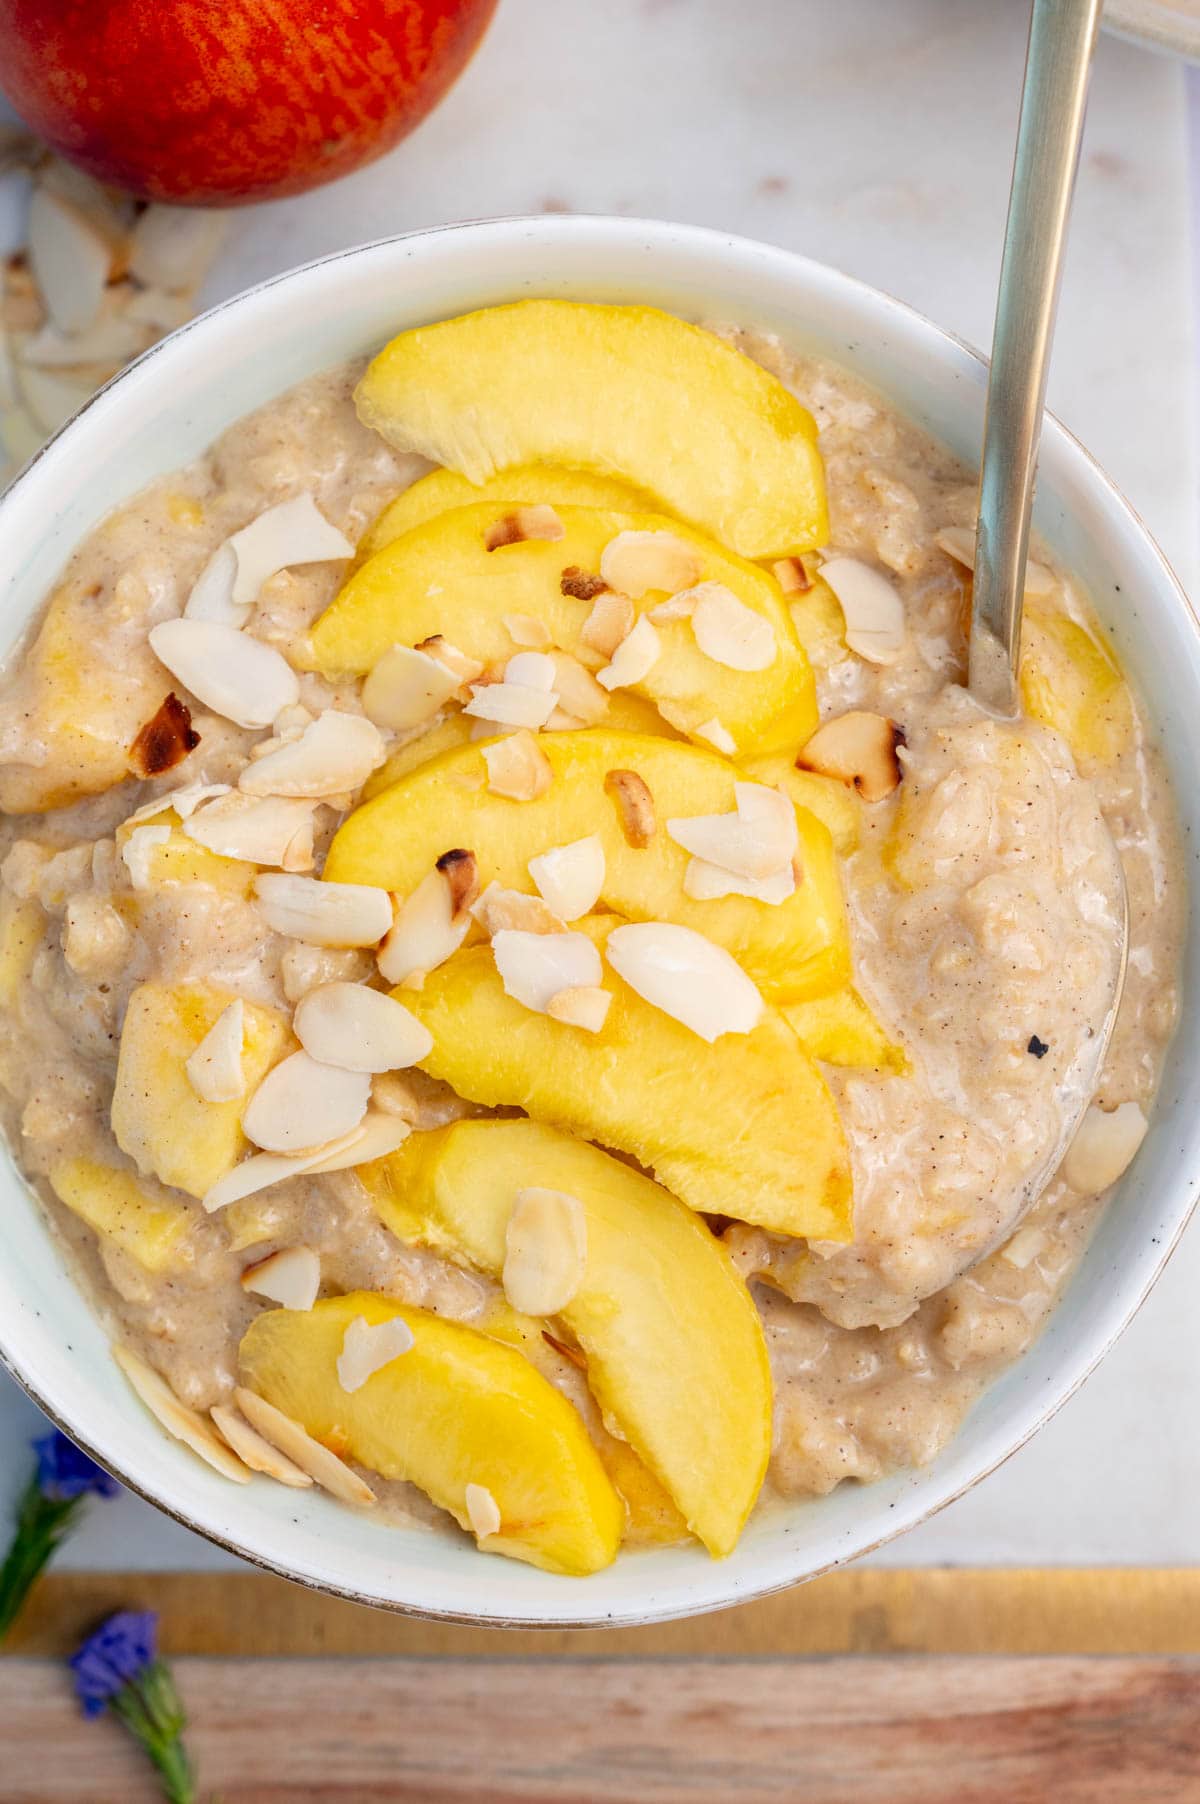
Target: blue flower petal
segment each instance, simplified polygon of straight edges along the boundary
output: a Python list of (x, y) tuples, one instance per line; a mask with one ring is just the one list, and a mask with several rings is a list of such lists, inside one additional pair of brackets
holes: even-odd
[(156, 1657), (157, 1615), (153, 1612), (126, 1612), (113, 1614), (84, 1642), (70, 1660), (77, 1695), (88, 1717), (98, 1715), (121, 1688), (131, 1680), (139, 1677)]
[(114, 1479), (60, 1431), (56, 1430), (32, 1442), (38, 1461), (38, 1486), (44, 1495), (62, 1501), (78, 1498), (90, 1492), (109, 1497), (116, 1495), (120, 1487)]

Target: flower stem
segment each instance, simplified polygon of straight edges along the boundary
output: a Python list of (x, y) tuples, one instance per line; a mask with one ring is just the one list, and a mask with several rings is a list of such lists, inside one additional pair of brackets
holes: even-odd
[(30, 1480), (21, 1496), (18, 1508), (16, 1529), (0, 1571), (0, 1640), (4, 1639), (17, 1617), (31, 1588), (70, 1529), (83, 1501), (83, 1497), (49, 1498), (40, 1490), (36, 1474)]

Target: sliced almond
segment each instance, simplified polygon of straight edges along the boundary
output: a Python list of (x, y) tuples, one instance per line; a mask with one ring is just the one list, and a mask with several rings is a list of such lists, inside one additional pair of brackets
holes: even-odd
[(663, 531), (626, 530), (620, 533), (604, 547), (599, 572), (609, 588), (637, 600), (652, 590), (671, 594), (697, 583), (701, 573), (701, 561), (694, 547), (674, 534)]
[(903, 655), (907, 642), (907, 632), (903, 602), (894, 586), (879, 570), (856, 559), (838, 556), (821, 565), (821, 576), (832, 590), (841, 606), (846, 626), (845, 641), (850, 650), (867, 661), (880, 665), (892, 665)]
[(482, 663), (462, 652), (441, 635), (432, 635), (413, 648), (424, 653), (439, 662), (457, 678), (460, 685), (471, 683), (482, 675), (484, 668)]
[(435, 868), (398, 907), (393, 924), (379, 948), (378, 964), (381, 974), (389, 983), (398, 984), (417, 972), (426, 973), (440, 966), (462, 943), (471, 925), (469, 913), (458, 908), (446, 876)]
[(511, 639), (519, 646), (535, 649), (547, 648), (551, 643), (551, 634), (542, 622), (530, 615), (506, 613), (502, 617), (502, 622)]
[(155, 803), (147, 805), (156, 810), (167, 804), (174, 810), (181, 822), (188, 820), (203, 803), (232, 792), (228, 784), (211, 784), (193, 783), (169, 792)]
[(168, 825), (145, 825), (134, 828), (122, 844), (122, 858), (129, 872), (130, 880), (135, 891), (143, 892), (151, 888), (153, 859), (156, 851), (170, 839), (172, 828)]
[(265, 1151), (289, 1154), (316, 1149), (360, 1126), (370, 1101), (370, 1081), (366, 1073), (323, 1065), (303, 1050), (286, 1057), (267, 1074), (251, 1098), (241, 1121), (246, 1137)]
[(238, 567), (233, 593), (234, 604), (245, 605), (254, 603), (264, 583), (281, 570), (310, 563), (342, 560), (354, 556), (354, 546), (321, 514), (312, 495), (307, 492), (266, 510), (228, 540), (236, 555)]
[(380, 727), (396, 731), (408, 731), (424, 724), (433, 718), (460, 687), (461, 678), (441, 660), (425, 652), (396, 644), (379, 659), (364, 681), (361, 699), (365, 714)]
[(111, 1349), (114, 1360), (141, 1401), (171, 1436), (181, 1441), (222, 1475), (239, 1483), (249, 1482), (250, 1474), (246, 1466), (215, 1433), (204, 1417), (181, 1402), (161, 1375), (132, 1350), (114, 1344)]
[(315, 1149), (307, 1155), (294, 1157), (270, 1153), (257, 1153), (243, 1159), (211, 1187), (202, 1200), (206, 1212), (214, 1213), (237, 1201), (280, 1183), (313, 1172), (319, 1165), (326, 1169), (337, 1169), (331, 1162), (343, 1151), (358, 1147), (362, 1140), (364, 1130), (360, 1127), (326, 1146)]
[(473, 852), (462, 848), (454, 848), (440, 855), (434, 867), (445, 879), (449, 890), (452, 922), (456, 923), (472, 907), (480, 893), (480, 884), (477, 861)]
[(790, 869), (799, 845), (795, 808), (787, 797), (763, 784), (735, 783), (736, 810), (728, 813), (674, 818), (666, 821), (667, 835), (695, 857), (745, 879), (765, 879)]
[(373, 1325), (362, 1317), (355, 1318), (347, 1327), (336, 1363), (338, 1382), (344, 1392), (351, 1394), (361, 1389), (373, 1375), (414, 1347), (415, 1339), (411, 1329), (401, 1316), (396, 1316)]
[(293, 1246), (280, 1251), (244, 1269), (239, 1281), (244, 1291), (264, 1296), (289, 1310), (306, 1311), (311, 1309), (319, 1293), (321, 1278), (320, 1257), (314, 1250), (305, 1246)]
[(359, 1072), (379, 1073), (409, 1067), (428, 1055), (434, 1043), (428, 1030), (409, 1010), (389, 996), (356, 983), (332, 982), (311, 989), (302, 999), (295, 1012), (293, 1028), (304, 1050), (323, 1064)]
[(502, 1282), (506, 1297), (517, 1311), (534, 1316), (554, 1316), (570, 1304), (582, 1281), (587, 1261), (587, 1220), (580, 1198), (559, 1190), (533, 1186), (518, 1191), (506, 1228)]
[(215, 256), (228, 225), (228, 212), (154, 203), (143, 211), (134, 227), (130, 248), (130, 271), (137, 280), (147, 286), (185, 293), (199, 285)]
[(610, 932), (604, 950), (609, 963), (636, 993), (710, 1043), (727, 1033), (751, 1033), (762, 1016), (763, 1000), (755, 985), (728, 952), (692, 929), (669, 923), (651, 922), (624, 925)]
[[(471, 699), (464, 708), (465, 714), (504, 726), (537, 728), (545, 725), (558, 701), (557, 693), (543, 687), (505, 682), (472, 686)], [(527, 657), (539, 654), (520, 654)]]
[(631, 847), (643, 849), (650, 844), (656, 834), (656, 818), (652, 794), (644, 779), (634, 771), (626, 769), (614, 769), (607, 772), (604, 781), (604, 790), (616, 804), (624, 836)]
[(838, 779), (853, 788), (867, 804), (882, 801), (898, 787), (903, 774), (897, 754), (906, 741), (902, 730), (893, 720), (868, 711), (851, 711), (825, 722), (808, 741), (796, 758), (797, 767)]
[(256, 894), (267, 924), (278, 933), (312, 944), (336, 948), (377, 946), (392, 926), (392, 904), (388, 891), (372, 886), (328, 882), (287, 874), (265, 873), (256, 880)]
[(1001, 1250), (1001, 1258), (1018, 1269), (1025, 1270), (1047, 1247), (1047, 1236), (1045, 1231), (1032, 1225), (1026, 1225), (1018, 1230)]
[(153, 286), (133, 292), (126, 303), (125, 311), (129, 318), (160, 333), (175, 331), (192, 317), (194, 309), (189, 299)]
[(488, 788), (492, 793), (519, 801), (535, 800), (549, 789), (553, 774), (550, 764), (532, 734), (526, 729), (482, 748), (482, 755), (488, 771)]
[(185, 1069), (190, 1084), (196, 1095), (206, 1102), (221, 1103), (237, 1100), (244, 1094), (245, 1082), (242, 1062), (244, 1042), (244, 1002), (238, 997), (224, 1009), (186, 1062)]
[(767, 877), (755, 879), (739, 875), (699, 858), (691, 857), (685, 870), (683, 884), (684, 894), (695, 900), (716, 900), (732, 895), (741, 895), (776, 907), (788, 900), (796, 891), (798, 879), (796, 865), (792, 864)]
[(566, 535), (561, 518), (550, 505), (534, 504), (515, 509), (498, 518), (486, 531), (484, 537), (485, 548), (490, 552), (512, 544), (532, 540), (558, 541)]
[(606, 861), (600, 835), (594, 834), (548, 851), (531, 859), (527, 868), (545, 902), (563, 921), (573, 921), (592, 912), (600, 896), (606, 873)]
[(150, 648), (169, 671), (209, 709), (245, 728), (268, 727), (281, 710), (299, 701), (298, 677), (278, 651), (243, 632), (214, 620), (179, 618), (161, 622), (149, 631)]
[(501, 1513), (492, 1492), (486, 1487), (473, 1483), (468, 1483), (465, 1488), (464, 1503), (469, 1524), (478, 1541), (482, 1542), (500, 1533), (502, 1525)]
[(534, 1012), (545, 1012), (551, 999), (565, 989), (599, 986), (603, 977), (599, 951), (585, 934), (569, 931), (550, 935), (504, 928), (493, 935), (491, 943), (496, 965), (506, 994)]
[(682, 591), (651, 607), (648, 611), (649, 618), (658, 623), (667, 623), (691, 618), (695, 610), (697, 594), (701, 591), (697, 588)]
[(284, 744), (246, 767), (239, 777), (239, 789), (251, 794), (317, 798), (357, 790), (386, 759), (386, 748), (377, 727), (364, 717), (327, 708), (291, 744)]
[(1084, 1196), (1098, 1194), (1117, 1182), (1131, 1163), (1147, 1132), (1148, 1124), (1144, 1111), (1136, 1101), (1126, 1101), (1109, 1111), (1095, 1102), (1087, 1109), (1063, 1160), (1062, 1173), (1070, 1187)]
[(34, 191), (30, 205), (28, 227), (28, 255), (34, 278), (55, 326), (64, 334), (82, 333), (90, 327), (99, 315), (112, 264), (112, 248), (107, 238), (72, 203), (40, 184)]
[(375, 1492), (338, 1457), (307, 1433), (303, 1426), (257, 1394), (240, 1386), (235, 1392), (235, 1400), (242, 1413), (256, 1430), (325, 1489), (345, 1502), (361, 1505), (373, 1504), (378, 1501)]
[(773, 562), (772, 573), (784, 593), (790, 595), (809, 591), (813, 586), (811, 577), (802, 558), (798, 556), (792, 556)]
[[(310, 1175), (319, 1175), (369, 1164), (389, 1156), (410, 1136), (411, 1124), (382, 1108), (369, 1110), (358, 1130), (351, 1136), (318, 1154), (308, 1168)], [(376, 1078), (372, 1085), (372, 1096), (380, 1079)]]
[(544, 652), (527, 650), (513, 655), (504, 666), (504, 683), (550, 691), (555, 688), (556, 665), (554, 659)]
[(224, 1405), (215, 1405), (209, 1413), (221, 1436), (250, 1470), (272, 1477), (278, 1482), (293, 1488), (312, 1487), (313, 1479), (267, 1441), (235, 1411)]
[(282, 866), (288, 861), (294, 870), (303, 846), (308, 847), (303, 868), (312, 868), (313, 804), (307, 800), (249, 796), (235, 791), (208, 800), (182, 822), (182, 831), (190, 838), (221, 856), (267, 866)]
[(482, 893), (472, 907), (472, 914), (489, 938), (506, 929), (539, 934), (562, 933), (566, 927), (566, 920), (554, 911), (540, 897), (503, 887), (493, 881)]
[(559, 992), (549, 999), (545, 1012), (549, 1017), (564, 1024), (575, 1026), (593, 1033), (599, 1032), (605, 1023), (612, 999), (611, 993), (598, 986), (577, 986)]
[[(935, 544), (957, 563), (973, 571), (975, 559), (975, 534), (972, 529), (962, 526), (950, 526), (940, 530), (934, 537)], [(1036, 598), (1048, 595), (1056, 587), (1056, 578), (1050, 568), (1030, 558), (1026, 565), (1024, 594)]]
[(147, 347), (150, 335), (136, 320), (116, 311), (102, 311), (84, 331), (67, 335), (52, 321), (48, 321), (21, 348), (21, 362), (36, 367), (54, 369), (96, 364), (119, 366), (130, 360)]
[[(586, 667), (570, 654), (553, 651), (554, 678), (552, 686), (559, 698), (559, 710), (583, 726), (595, 725), (604, 719), (610, 708), (609, 695)], [(546, 725), (551, 727), (554, 719), (553, 715)]]
[(82, 407), (98, 387), (115, 372), (107, 368), (85, 374), (81, 371), (55, 372), (18, 364), (18, 380), (22, 398), (28, 410), (46, 435), (55, 432)]
[(703, 740), (725, 756), (734, 756), (737, 751), (736, 741), (717, 717), (715, 717), (694, 728), (694, 736)]
[[(604, 587), (603, 579), (589, 579), (600, 584), (591, 610), (580, 630), (580, 640), (605, 659), (611, 659), (617, 648), (628, 636), (635, 624), (636, 613), (629, 595), (617, 593)], [(577, 594), (578, 590), (572, 589), (564, 592)], [(564, 571), (564, 583), (567, 575)]]
[(745, 672), (765, 670), (774, 662), (778, 653), (778, 644), (774, 628), (768, 619), (747, 606), (726, 586), (717, 582), (705, 582), (691, 590), (693, 634), (704, 656), (726, 667)]
[(200, 744), (200, 734), (192, 727), (190, 711), (172, 691), (167, 696), (153, 715), (140, 729), (130, 748), (130, 762), (133, 772), (144, 779), (161, 775), (174, 768)]
[(642, 616), (613, 654), (610, 662), (596, 673), (596, 680), (607, 690), (631, 686), (643, 681), (661, 655), (661, 641), (654, 626), (647, 616)]

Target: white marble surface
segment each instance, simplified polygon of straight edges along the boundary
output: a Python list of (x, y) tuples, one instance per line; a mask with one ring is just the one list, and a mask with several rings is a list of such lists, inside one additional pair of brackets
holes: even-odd
[[(680, 218), (746, 232), (836, 264), (898, 295), (977, 344), (989, 339), (1027, 10), (1015, 0), (857, 0), (837, 8), (812, 0), (610, 0), (591, 8), (548, 0), (503, 0), (493, 30), (460, 86), (409, 143), (380, 164), (321, 194), (240, 213), (207, 292), (213, 300), (304, 259), (359, 240), (458, 218), (565, 208)], [(1097, 65), (1050, 401), (1124, 488), (1189, 583), (1196, 577), (1195, 380), (1189, 258), (1188, 134), (1183, 70), (1164, 59), (1106, 39)], [(1194, 1400), (1200, 1392), (1200, 1346), (1192, 1326), (1200, 1273), (1200, 1229), (1195, 1229), (1124, 1341), (1052, 1425), (973, 1494), (879, 1557), (889, 1563), (1171, 1563), (1200, 1559), (1200, 1442)], [(96, 1508), (64, 1564), (196, 1568), (230, 1561), (130, 1497)], [(23, 1463), (19, 1444), (39, 1418), (12, 1387), (0, 1384), (0, 1493), (16, 1488)]]

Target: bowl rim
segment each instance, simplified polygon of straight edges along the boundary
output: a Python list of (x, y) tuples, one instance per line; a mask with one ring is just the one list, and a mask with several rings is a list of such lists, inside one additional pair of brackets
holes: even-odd
[[(641, 1626), (707, 1614), (789, 1590), (870, 1554), (924, 1523), (970, 1491), (1024, 1447), (1078, 1391), (1137, 1315), (1168, 1263), (1200, 1201), (1200, 1177), (1180, 1183), (1181, 1204), (1171, 1233), (1158, 1243), (1156, 1257), (1102, 1339), (1030, 1415), (1018, 1436), (966, 1475), (875, 1535), (806, 1569), (729, 1584), (723, 1597), (680, 1598), (648, 1609), (586, 1609), (587, 1585), (581, 1587), (579, 1612), (500, 1614), (408, 1602), (297, 1568), (241, 1542), (234, 1534), (199, 1522), (147, 1481), (132, 1476), (66, 1419), (25, 1372), (0, 1323), (0, 1366), (48, 1418), (134, 1494), (186, 1528), (259, 1570), (283, 1577), (321, 1594), (421, 1619), (484, 1628), (575, 1630)], [(650, 218), (584, 213), (565, 215), (514, 215), (441, 223), (344, 247), (275, 273), (213, 305), (157, 341), (100, 387), (45, 441), (0, 494), (0, 520), (38, 466), (86, 413), (160, 356), (214, 320), (249, 305), (276, 287), (295, 284), (333, 265), (398, 246), (434, 239), (530, 230), (564, 238), (592, 229), (660, 236), (715, 259), (731, 255), (767, 256), (785, 275), (832, 280), (874, 304), (881, 302), (938, 342), (942, 356), (948, 350), (983, 371), (989, 360), (976, 346), (886, 290), (812, 257), (718, 228)], [(1159, 544), (1135, 508), (1073, 432), (1047, 408), (1043, 431), (1076, 457), (1093, 483), (1103, 490), (1108, 514), (1126, 519), (1149, 552), (1194, 641), (1200, 646), (1200, 616)], [(588, 1585), (603, 1584), (604, 1573), (593, 1575)], [(853, 352), (846, 352), (846, 367), (854, 371)], [(11, 649), (20, 652), (19, 633)]]

